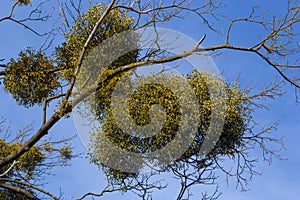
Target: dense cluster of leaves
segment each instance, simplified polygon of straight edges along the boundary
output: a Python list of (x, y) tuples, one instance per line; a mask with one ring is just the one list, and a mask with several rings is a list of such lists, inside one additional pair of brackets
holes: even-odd
[[(117, 147), (131, 152), (140, 153), (145, 153), (157, 150), (163, 147), (173, 139), (178, 132), (180, 123), (180, 114), (181, 108), (178, 102), (178, 97), (170, 89), (158, 84), (146, 84), (133, 93), (129, 100), (128, 108), (132, 119), (137, 125), (142, 126), (149, 124), (151, 120), (149, 111), (152, 105), (158, 104), (164, 108), (166, 115), (166, 120), (162, 129), (152, 137), (146, 137), (144, 138), (136, 137), (134, 132), (128, 133), (121, 129), (116, 122), (112, 113), (111, 103), (112, 91), (115, 86), (116, 82), (112, 82), (112, 84), (107, 84), (105, 94), (103, 89), (101, 95), (101, 103), (102, 107), (95, 106), (96, 110), (95, 118), (101, 122), (101, 132)], [(236, 84), (232, 85), (226, 84), (227, 101), (223, 132), (220, 135), (220, 139), (208, 156), (212, 159), (218, 155), (228, 155), (232, 154), (238, 149), (241, 144), (242, 138), (247, 131), (248, 121), (251, 117), (248, 103), (243, 93)], [(205, 138), (211, 122), (211, 111), (213, 106), (208, 85), (212, 85), (216, 87), (221, 83), (225, 82), (221, 79), (202, 72), (193, 71), (192, 73), (187, 75), (186, 78), (196, 94), (199, 106), (198, 129), (193, 141), (184, 154), (176, 160), (176, 163), (182, 163), (191, 164), (191, 157), (196, 163), (200, 157), (199, 150)], [(90, 151), (91, 161), (95, 163), (105, 170), (113, 178), (121, 179), (132, 176), (132, 174), (124, 173), (106, 166), (102, 163), (100, 158), (105, 154), (107, 158), (112, 158), (111, 152), (103, 147), (102, 143), (103, 137), (99, 135), (98, 129), (93, 133), (93, 140)], [(175, 75), (161, 75), (165, 81), (172, 83)], [(219, 117), (221, 118), (222, 113), (218, 113)], [(169, 151), (176, 151), (176, 149), (172, 149)], [(219, 102), (214, 102), (214, 106)], [(149, 79), (149, 76), (144, 78)]]
[[(65, 79), (68, 80), (74, 75), (74, 72), (77, 65), (78, 59), (86, 41), (98, 20), (99, 20), (105, 9), (102, 3), (100, 3), (88, 9), (87, 12), (77, 19), (74, 25), (70, 31), (65, 34), (66, 40), (61, 46), (56, 48), (56, 53), (57, 63)], [(131, 17), (127, 17), (126, 14), (117, 9), (114, 9), (107, 15), (99, 27), (96, 31), (87, 49), (86, 54), (88, 54), (96, 47), (102, 42), (111, 37), (115, 34), (128, 30), (132, 29), (133, 20)], [(124, 64), (124, 60), (126, 61), (135, 59), (136, 52), (121, 57), (112, 64), (112, 66), (119, 66)]]
[(21, 105), (26, 107), (30, 107), (36, 104), (40, 104), (48, 97), (54, 94), (60, 86), (58, 75), (54, 71), (55, 68), (52, 61), (43, 53), (40, 51), (36, 51), (28, 49), (19, 53), (19, 58), (16, 60), (12, 58), (5, 69), (6, 77), (5, 75), (4, 82), (5, 90), (13, 95), (13, 98)]
[[(29, 49), (21, 52), (17, 60), (11, 59), (5, 70), (4, 86), (6, 91), (12, 94), (14, 99), (22, 106), (29, 107), (40, 104), (49, 97), (55, 95), (62, 82), (65, 80), (69, 81), (74, 74), (74, 72), (77, 65), (78, 58), (89, 35), (105, 9), (104, 5), (102, 3), (90, 8), (85, 14), (78, 18), (70, 31), (65, 34), (66, 40), (61, 46), (56, 48), (55, 56), (55, 60), (52, 60), (40, 51)], [(108, 15), (98, 28), (87, 49), (86, 55), (90, 52), (102, 42), (115, 34), (128, 30), (132, 28), (133, 21), (131, 17), (128, 17), (117, 9), (113, 9)], [(120, 57), (111, 64), (110, 69), (135, 61), (137, 54), (137, 50)]]

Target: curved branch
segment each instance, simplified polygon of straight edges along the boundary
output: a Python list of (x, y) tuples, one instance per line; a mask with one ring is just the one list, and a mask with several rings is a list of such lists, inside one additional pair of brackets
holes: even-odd
[(24, 28), (29, 30), (38, 36), (44, 36), (48, 34), (48, 33), (41, 34), (36, 31), (27, 25), (22, 22), (12, 18), (8, 18), (8, 20), (10, 20), (24, 27)]
[(13, 5), (10, 11), (10, 14), (7, 16), (0, 19), (0, 23), (1, 22), (10, 18), (11, 18), (14, 12), (15, 8), (18, 4), (20, 1), (21, 0), (17, 0)]
[(38, 17), (34, 18), (32, 18), (32, 15), (36, 13), (41, 13), (41, 11), (39, 9), (40, 6), (46, 2), (44, 2), (40, 3), (37, 7), (30, 12), (28, 17), (24, 19), (18, 20), (13, 17), (14, 12), (17, 5), (23, 2), (19, 1), (21, 0), (17, 0), (13, 5), (11, 8), (9, 15), (5, 17), (1, 18), (0, 17), (0, 22), (7, 20), (13, 21), (14, 22), (22, 26), (26, 29), (27, 29), (32, 32), (38, 36), (44, 36), (48, 34), (48, 33), (41, 34), (36, 31), (32, 28), (24, 23), (24, 22), (29, 21), (42, 21), (46, 20), (49, 16), (48, 15), (44, 16), (39, 15)]
[(77, 199), (78, 200), (82, 200), (90, 196), (97, 197), (103, 196), (105, 193), (111, 193), (117, 191), (121, 191), (122, 189), (123, 188), (110, 189), (106, 189), (109, 187), (107, 186), (106, 185), (105, 189), (104, 189), (99, 193), (94, 193), (90, 192)]
[(28, 199), (34, 200), (38, 200), (40, 198), (38, 198), (28, 191), (24, 189), (10, 185), (0, 182), (0, 187), (13, 191), (17, 193), (25, 195)]
[(8, 178), (0, 178), (0, 181), (6, 182), (10, 182), (15, 183), (29, 187), (42, 193), (50, 197), (55, 200), (60, 200), (57, 197), (50, 193), (46, 191), (31, 184), (23, 182), (16, 180), (15, 180)]
[(14, 165), (18, 163), (15, 159), (12, 164), (4, 173), (0, 174), (0, 178), (3, 177), (8, 173), (9, 173), (9, 172), (14, 166)]

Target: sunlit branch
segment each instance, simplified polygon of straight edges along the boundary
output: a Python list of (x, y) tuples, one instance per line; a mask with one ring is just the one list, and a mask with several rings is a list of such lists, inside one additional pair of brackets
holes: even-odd
[(100, 25), (105, 18), (109, 13), (109, 12), (113, 7), (114, 2), (115, 4), (115, 0), (112, 0), (108, 6), (106, 8), (104, 12), (101, 16), (99, 20), (98, 20), (89, 36), (84, 45), (81, 51), (81, 53), (78, 59), (78, 63), (73, 76), (70, 82), (69, 88), (68, 88), (64, 99), (67, 100), (70, 96), (72, 92), (74, 85), (75, 85), (76, 77), (79, 73), (83, 60), (87, 50), (88, 46), (97, 30)]
[(15, 165), (15, 164), (19, 163), (15, 160), (14, 160), (10, 167), (4, 172), (5, 173), (0, 174), (0, 178), (3, 177), (10, 172), (10, 171)]

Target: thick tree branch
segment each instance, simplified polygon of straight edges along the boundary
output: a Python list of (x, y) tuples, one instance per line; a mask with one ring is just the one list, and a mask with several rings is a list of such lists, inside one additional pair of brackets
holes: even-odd
[[(27, 151), (35, 144), (44, 136), (45, 136), (50, 129), (52, 127), (57, 123), (62, 116), (60, 113), (61, 112), (56, 112), (37, 132), (27, 141), (18, 149), (13, 153), (9, 155), (1, 160), (0, 161), (0, 167), (3, 167), (17, 159)], [(67, 107), (65, 110), (68, 109)], [(64, 113), (67, 111), (63, 112)]]
[(76, 78), (80, 70), (85, 53), (88, 46), (97, 29), (100, 25), (101, 23), (112, 8), (114, 3), (115, 3), (115, 0), (112, 0), (111, 2), (102, 15), (94, 27), (93, 31), (90, 34), (82, 50), (80, 57), (79, 56), (77, 67), (75, 71), (75, 76), (72, 77), (69, 87), (65, 95), (63, 104), (61, 107), (60, 111), (56, 112), (47, 122), (43, 124), (39, 130), (25, 143), (17, 150), (15, 152), (0, 160), (0, 167), (2, 167), (12, 162), (18, 158), (24, 153), (27, 151), (44, 136), (45, 136), (52, 126), (53, 126), (66, 114), (72, 111), (72, 105), (71, 105), (67, 103), (72, 91), (75, 84)]
[(38, 200), (40, 198), (38, 198), (34, 195), (28, 191), (24, 189), (14, 186), (6, 184), (0, 181), (0, 187), (13, 191), (17, 193), (25, 195), (28, 199), (34, 200)]
[(0, 178), (0, 183), (1, 181), (4, 182), (10, 182), (25, 186), (31, 188), (44, 194), (50, 197), (55, 200), (58, 200), (58, 198), (54, 195), (42, 189), (37, 187), (32, 184), (27, 183), (20, 181), (8, 178)]
[[(174, 56), (169, 57), (155, 60), (150, 60), (133, 63), (119, 68), (113, 71), (112, 75), (109, 77), (103, 77), (102, 82), (121, 73), (143, 66), (153, 64), (158, 64), (170, 62), (186, 57), (195, 53), (207, 52), (225, 49), (233, 50), (238, 51), (255, 53), (256, 54), (265, 61), (271, 66), (287, 81), (296, 87), (300, 89), (300, 85), (291, 80), (282, 72), (278, 68), (274, 63), (261, 53), (255, 48), (249, 48), (236, 46), (232, 46), (227, 44), (222, 44), (224, 45), (213, 46), (205, 48), (194, 48), (190, 50), (180, 53)], [(61, 113), (55, 113), (40, 129), (33, 137), (18, 150), (14, 153), (0, 161), (0, 167), (4, 166), (9, 163), (16, 159), (20, 156), (36, 143), (39, 139), (43, 137), (50, 128), (64, 115), (72, 111), (71, 105), (63, 104), (61, 111)], [(75, 106), (81, 101), (93, 92), (100, 87), (97, 82), (93, 87), (83, 92), (77, 97), (73, 100), (72, 105)], [(70, 96), (75, 83), (76, 78), (74, 77), (72, 80), (69, 88), (64, 99), (67, 100)], [(85, 47), (82, 52), (79, 61), (75, 74), (78, 74), (80, 67), (82, 63), (83, 57), (86, 50), (86, 46), (89, 43), (86, 43)], [(204, 40), (201, 38), (201, 42)], [(112, 2), (111, 6), (114, 4)], [(90, 34), (93, 35), (93, 32)]]
[[(233, 46), (226, 44), (214, 46), (203, 48), (196, 48), (199, 46), (199, 42), (203, 42), (203, 41), (205, 37), (202, 37), (192, 50), (191, 49), (170, 57), (153, 60), (149, 60), (132, 63), (128, 65), (115, 69), (109, 77), (103, 77), (98, 81), (100, 82), (104, 82), (115, 76), (116, 76), (121, 73), (129, 71), (136, 68), (148, 65), (166, 63), (178, 60), (182, 58), (186, 57), (195, 53), (207, 52), (219, 50), (225, 50), (225, 49), (237, 51), (254, 53), (264, 60), (269, 65), (275, 69), (283, 78), (297, 88), (300, 89), (300, 85), (293, 81), (289, 78), (282, 72), (279, 70), (278, 66), (265, 56), (261, 53), (255, 48), (249, 48), (245, 47)], [(81, 92), (79, 96), (78, 96), (73, 100), (72, 105), (75, 106), (81, 101), (95, 91), (99, 89), (101, 84), (97, 83), (93, 85), (93, 86), (86, 90)]]

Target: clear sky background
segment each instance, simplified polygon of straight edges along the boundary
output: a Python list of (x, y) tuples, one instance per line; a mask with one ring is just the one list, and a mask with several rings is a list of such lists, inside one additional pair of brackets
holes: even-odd
[[(299, 135), (300, 125), (300, 105), (296, 103), (295, 90), (288, 83), (283, 87), (287, 92), (282, 97), (266, 101), (269, 106), (269, 110), (257, 110), (254, 116), (256, 121), (263, 127), (275, 122), (280, 123), (275, 133), (278, 137), (283, 136), (286, 149), (281, 152), (281, 156), (288, 159), (283, 161), (275, 158), (270, 166), (264, 162), (257, 163), (257, 171), (261, 172), (263, 176), (255, 176), (248, 187), (251, 191), (243, 192), (235, 188), (235, 179), (230, 179), (228, 187), (222, 174), (218, 181), (221, 186), (220, 190), (223, 194), (219, 199), (230, 200), (234, 199), (247, 200), (288, 200), (297, 199), (300, 195), (300, 155)], [(89, 191), (98, 193), (105, 184), (102, 173), (84, 157), (74, 159), (69, 167), (57, 168), (53, 171), (54, 176), (47, 177), (48, 184), (47, 189), (56, 194), (62, 190), (66, 199), (72, 199), (80, 196)], [(277, 73), (254, 55), (227, 51), (221, 56), (213, 59), (227, 81), (233, 81), (240, 75), (239, 81), (242, 87), (257, 85), (257, 90), (263, 86), (272, 82), (275, 76), (279, 77)], [(5, 21), (0, 23), (0, 58), (8, 59), (12, 57), (16, 57), (19, 52), (27, 47), (39, 47), (43, 41), (30, 32), (19, 26), (10, 22)], [(41, 123), (41, 107), (36, 107), (29, 109), (18, 107), (9, 94), (5, 93), (2, 86), (0, 86), (0, 117), (5, 116), (8, 122), (10, 122), (14, 131), (30, 123), (37, 129)], [(282, 14), (286, 6), (286, 1), (282, 0), (274, 1), (269, 0), (259, 1), (244, 1), (233, 0), (225, 2), (228, 7), (220, 9), (234, 17), (245, 17), (253, 5), (260, 5), (259, 11), (270, 10), (270, 14)], [(192, 15), (183, 20), (178, 20), (174, 23), (165, 26), (183, 33), (197, 40), (202, 37), (203, 33), (207, 33), (207, 38), (203, 43), (203, 47), (223, 42), (223, 35), (204, 31), (202, 22)], [(247, 28), (241, 27), (233, 31), (235, 44), (249, 45), (253, 43), (258, 34), (263, 33), (254, 27)], [(72, 118), (61, 120), (49, 133), (56, 137), (75, 135), (77, 132)], [(178, 191), (178, 186), (172, 180), (167, 190), (156, 193), (154, 200), (173, 200)], [(0, 18), (8, 14), (8, 6), (12, 3), (9, 1), (0, 1)], [(112, 200), (117, 199), (137, 199), (131, 195), (126, 195), (122, 197), (118, 194), (104, 196), (102, 199)], [(84, 152), (85, 148), (78, 137), (73, 140), (76, 152)], [(200, 199), (196, 196), (202, 192), (204, 188), (196, 187), (193, 199)], [(41, 26), (36, 22), (34, 25), (41, 31), (51, 29), (51, 27)], [(253, 157), (262, 158), (259, 149), (253, 152)], [(18, 8), (19, 15), (23, 14), (26, 8)], [(219, 24), (218, 27), (225, 29), (227, 24)], [(62, 39), (58, 37), (54, 43), (59, 43)], [(56, 11), (50, 10), (54, 15)]]

